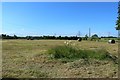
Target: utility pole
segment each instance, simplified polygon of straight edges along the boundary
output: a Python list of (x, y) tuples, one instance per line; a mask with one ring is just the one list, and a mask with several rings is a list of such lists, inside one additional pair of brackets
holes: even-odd
[(89, 27), (89, 39), (91, 36), (91, 29)]
[(108, 38), (110, 36), (110, 32), (108, 32)]
[(78, 36), (79, 38), (81, 34), (79, 30), (78, 32)]

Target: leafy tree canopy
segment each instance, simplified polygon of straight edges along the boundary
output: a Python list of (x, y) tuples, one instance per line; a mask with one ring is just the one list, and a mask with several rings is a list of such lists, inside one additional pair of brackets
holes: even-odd
[(97, 34), (95, 34), (91, 36), (93, 37), (91, 38), (99, 38)]
[(118, 19), (116, 23), (116, 30), (120, 30), (120, 0), (118, 3), (118, 18), (117, 16)]

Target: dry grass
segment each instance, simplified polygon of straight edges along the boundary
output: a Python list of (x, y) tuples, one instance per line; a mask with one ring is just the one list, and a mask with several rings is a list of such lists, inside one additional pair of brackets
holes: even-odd
[[(83, 60), (77, 60), (73, 62), (65, 63), (62, 62), (57, 60), (51, 60), (49, 59), (49, 55), (45, 54), (46, 51), (51, 48), (60, 45), (64, 45), (64, 40), (31, 40), (33, 41), (27, 40), (3, 40), (2, 43), (2, 54), (3, 64), (2, 62), (3, 67), (3, 71), (2, 73), (3, 77), (17, 77), (22, 78), (45, 77), (91, 77), (89, 78), (96, 77), (118, 77), (117, 74), (118, 65), (110, 61), (100, 61), (92, 60), (91, 59), (90, 64), (85, 64), (87, 63)], [(117, 56), (118, 46), (118, 44), (108, 44), (107, 42), (103, 42), (85, 41), (79, 42), (75, 41), (71, 41), (76, 44), (73, 46), (78, 46), (78, 48), (87, 49), (93, 49), (102, 48), (106, 49), (110, 53)]]

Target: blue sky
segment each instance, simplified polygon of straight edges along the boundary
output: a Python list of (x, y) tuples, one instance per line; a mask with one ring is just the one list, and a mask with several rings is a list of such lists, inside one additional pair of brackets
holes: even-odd
[(55, 34), (59, 36), (59, 35), (64, 36), (76, 36), (80, 30), (81, 36), (85, 36), (83, 35), (88, 34), (88, 29), (91, 28), (91, 35), (96, 33), (97, 34), (100, 36), (106, 36), (110, 35), (113, 36), (117, 36), (117, 32), (118, 33), (115, 29), (117, 17), (117, 11), (118, 3), (116, 2), (7, 2), (9, 3), (6, 2), (2, 3), (2, 24), (3, 22), (2, 32), (10, 35), (14, 35), (15, 34), (19, 36), (24, 36), (31, 35), (35, 36), (44, 35), (55, 35)]

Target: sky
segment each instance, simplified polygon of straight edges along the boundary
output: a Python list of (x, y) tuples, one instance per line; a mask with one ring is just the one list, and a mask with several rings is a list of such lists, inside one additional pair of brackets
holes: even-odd
[(89, 33), (89, 27), (91, 30), (91, 35), (96, 34), (98, 34), (98, 36), (117, 36), (117, 32), (118, 33), (115, 29), (116, 24), (118, 7), (118, 3), (116, 2), (3, 2), (2, 5), (2, 33), (10, 35), (14, 35), (15, 34), (19, 36), (29, 36), (27, 35), (36, 36), (48, 35), (63, 36), (74, 36), (78, 35), (78, 32), (80, 32), (80, 36), (84, 36)]

